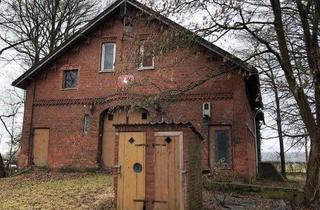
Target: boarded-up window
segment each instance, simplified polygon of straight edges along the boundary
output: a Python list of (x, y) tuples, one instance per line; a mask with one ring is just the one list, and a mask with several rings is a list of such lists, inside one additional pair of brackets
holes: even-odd
[(116, 44), (114, 43), (104, 43), (102, 47), (102, 56), (101, 71), (112, 72), (114, 71), (115, 67), (116, 49)]
[(64, 73), (64, 84), (63, 84), (65, 89), (75, 88), (77, 87), (78, 79), (78, 70), (72, 69), (74, 70), (65, 70)]
[(154, 68), (154, 54), (151, 45), (144, 40), (140, 42), (140, 65), (140, 69), (150, 69)]
[(219, 164), (229, 164), (230, 160), (230, 156), (229, 139), (229, 131), (227, 130), (216, 130), (215, 135), (215, 139), (216, 155), (216, 162)]

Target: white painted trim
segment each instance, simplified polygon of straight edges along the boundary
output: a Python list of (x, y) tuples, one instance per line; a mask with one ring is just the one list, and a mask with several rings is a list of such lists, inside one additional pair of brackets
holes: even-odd
[[(115, 72), (115, 68), (116, 54), (116, 43), (114, 42), (105, 42), (107, 43), (103, 43), (102, 46), (101, 61), (100, 68), (100, 72)], [(113, 47), (113, 56), (112, 60), (113, 64), (113, 68), (111, 69), (104, 69), (105, 55), (106, 51), (105, 53), (105, 47), (108, 45), (112, 45)]]

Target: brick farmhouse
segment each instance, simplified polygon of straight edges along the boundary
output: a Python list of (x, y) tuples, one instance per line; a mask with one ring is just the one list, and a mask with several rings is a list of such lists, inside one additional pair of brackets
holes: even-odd
[(62, 44), (52, 53), (47, 56), (13, 82), (13, 85), (26, 90), (26, 95), (21, 146), (18, 164), (21, 169), (32, 165), (54, 168), (74, 167), (79, 168), (112, 168), (114, 157), (114, 143), (116, 132), (114, 124), (136, 124), (169, 122), (176, 123), (191, 123), (204, 139), (201, 145), (202, 169), (218, 169), (236, 174), (248, 181), (255, 180), (257, 168), (256, 113), (262, 106), (258, 74), (256, 70), (239, 59), (149, 8), (133, 0), (118, 0)]

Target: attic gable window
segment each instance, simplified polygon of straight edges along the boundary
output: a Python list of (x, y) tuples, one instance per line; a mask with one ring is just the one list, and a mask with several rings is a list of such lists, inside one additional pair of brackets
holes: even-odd
[(64, 79), (63, 88), (66, 89), (73, 89), (77, 87), (78, 81), (78, 70), (76, 69), (72, 69), (74, 70), (65, 70), (64, 73)]
[(145, 40), (141, 40), (143, 41), (140, 41), (139, 56), (139, 70), (150, 69), (154, 69), (154, 53), (151, 46)]
[(102, 51), (101, 68), (101, 72), (113, 72), (115, 71), (115, 67), (116, 49), (116, 44), (114, 43), (104, 43), (102, 46)]

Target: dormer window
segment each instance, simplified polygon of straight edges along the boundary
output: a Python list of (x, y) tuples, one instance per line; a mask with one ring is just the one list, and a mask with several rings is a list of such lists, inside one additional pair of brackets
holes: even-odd
[(139, 70), (150, 69), (154, 69), (154, 53), (151, 46), (145, 40), (141, 40), (143, 41), (140, 41), (139, 59)]
[(116, 49), (116, 44), (114, 43), (104, 43), (102, 46), (102, 51), (101, 68), (101, 72), (113, 72), (115, 71), (115, 67)]

